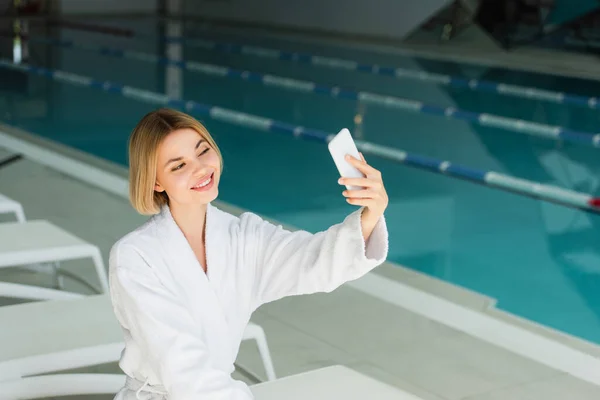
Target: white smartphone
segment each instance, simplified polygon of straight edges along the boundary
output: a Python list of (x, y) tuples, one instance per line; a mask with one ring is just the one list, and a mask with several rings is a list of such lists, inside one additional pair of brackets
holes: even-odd
[[(328, 147), (335, 164), (341, 176), (341, 177), (354, 178), (364, 178), (364, 174), (346, 160), (345, 157), (348, 154), (360, 160), (360, 155), (353, 139), (348, 129), (344, 128), (329, 142)], [(347, 185), (346, 186), (348, 190), (357, 190), (362, 189), (362, 187)]]

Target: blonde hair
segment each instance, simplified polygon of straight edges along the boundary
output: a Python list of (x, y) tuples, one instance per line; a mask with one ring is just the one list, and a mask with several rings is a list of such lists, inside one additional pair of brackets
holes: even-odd
[(168, 195), (164, 192), (158, 192), (154, 190), (156, 179), (158, 149), (165, 137), (175, 130), (184, 129), (194, 129), (216, 151), (221, 161), (221, 168), (223, 163), (222, 156), (218, 147), (209, 132), (201, 123), (191, 116), (182, 112), (167, 108), (161, 108), (147, 114), (141, 119), (133, 130), (129, 139), (129, 198), (132, 205), (140, 214), (150, 215), (159, 213), (162, 206), (168, 203)]

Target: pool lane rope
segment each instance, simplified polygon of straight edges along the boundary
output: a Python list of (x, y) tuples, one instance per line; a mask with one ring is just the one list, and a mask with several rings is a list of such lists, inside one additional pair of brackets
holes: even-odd
[[(212, 51), (234, 54), (239, 54), (324, 67), (341, 70), (347, 70), (401, 79), (418, 80), (433, 84), (474, 91), (485, 92), (501, 95), (517, 97), (588, 108), (596, 110), (600, 109), (600, 98), (573, 94), (565, 92), (485, 80), (469, 79), (463, 77), (377, 64), (366, 64), (358, 61), (297, 52), (293, 52), (270, 48), (228, 42), (208, 40), (200, 37), (158, 36), (159, 40), (172, 43), (184, 43), (189, 46), (201, 48)], [(124, 36), (151, 39), (156, 39), (157, 35), (145, 34), (129, 30), (125, 30)], [(96, 29), (105, 32), (124, 30), (121, 28), (107, 26), (103, 28), (96, 26)], [(65, 23), (66, 28), (70, 27)]]
[(327, 95), (333, 98), (345, 99), (377, 106), (461, 120), (487, 127), (492, 127), (532, 136), (590, 146), (596, 148), (600, 148), (600, 133), (573, 130), (564, 127), (533, 122), (486, 113), (479, 113), (462, 110), (452, 107), (442, 107), (437, 105), (427, 104), (415, 100), (363, 91), (356, 91), (335, 86), (329, 86), (313, 82), (275, 75), (263, 74), (245, 70), (239, 70), (214, 64), (203, 63), (194, 61), (175, 60), (147, 53), (108, 47), (88, 45), (70, 40), (61, 40), (38, 37), (30, 37), (31, 42), (78, 50), (95, 52), (101, 55), (176, 67), (185, 70), (210, 76), (233, 79), (239, 79), (257, 83), (267, 86), (300, 92)]
[[(0, 67), (21, 71), (69, 84), (93, 88), (121, 95), (127, 98), (150, 103), (163, 107), (171, 107), (227, 123), (270, 132), (289, 134), (296, 138), (328, 143), (335, 135), (331, 133), (290, 124), (272, 119), (197, 102), (171, 98), (164, 94), (107, 81), (100, 81), (93, 78), (59, 70), (55, 70), (24, 64), (16, 64), (9, 60), (0, 59)], [(484, 171), (421, 155), (408, 153), (402, 150), (364, 141), (356, 140), (357, 146), (364, 154), (376, 156), (387, 160), (457, 178), (463, 179), (556, 203), (593, 212), (600, 212), (600, 199), (587, 194), (510, 176), (492, 171)]]

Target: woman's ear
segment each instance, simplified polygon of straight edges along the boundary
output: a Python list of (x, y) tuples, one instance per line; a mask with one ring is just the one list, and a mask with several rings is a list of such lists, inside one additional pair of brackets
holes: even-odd
[(158, 192), (164, 192), (164, 189), (157, 181), (154, 186), (154, 190)]

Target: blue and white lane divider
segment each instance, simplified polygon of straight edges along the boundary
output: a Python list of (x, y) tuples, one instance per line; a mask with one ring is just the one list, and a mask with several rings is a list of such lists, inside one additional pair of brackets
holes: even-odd
[[(196, 115), (200, 115), (227, 123), (271, 132), (289, 134), (299, 138), (327, 143), (336, 135), (318, 130), (312, 129), (237, 111), (190, 101), (170, 98), (164, 94), (141, 89), (107, 81), (100, 81), (89, 77), (58, 70), (54, 70), (23, 64), (16, 64), (9, 60), (0, 59), (0, 67), (8, 68), (42, 76), (61, 82), (98, 89), (119, 94), (125, 97), (158, 105), (176, 108)], [(357, 141), (357, 146), (364, 154), (372, 155), (407, 165), (458, 178), (464, 179), (553, 202), (581, 209), (600, 212), (600, 201), (587, 194), (517, 178), (491, 171), (482, 171), (452, 163), (448, 161), (443, 161), (364, 141)]]
[[(325, 67), (343, 70), (348, 70), (403, 79), (418, 80), (430, 83), (475, 91), (488, 92), (503, 95), (544, 101), (595, 109), (600, 109), (600, 98), (572, 94), (564, 92), (547, 90), (538, 88), (476, 79), (468, 79), (458, 76), (420, 71), (397, 67), (361, 63), (357, 61), (281, 50), (256, 46), (208, 40), (196, 37), (186, 38), (175, 36), (165, 36), (161, 39), (167, 42), (183, 43), (187, 45), (213, 51), (235, 54), (241, 54)], [(148, 34), (135, 33), (134, 36), (140, 37), (156, 37)]]
[(271, 86), (301, 92), (328, 95), (334, 98), (341, 98), (381, 106), (466, 121), (488, 127), (492, 127), (553, 140), (560, 140), (600, 148), (600, 133), (571, 130), (563, 127), (532, 122), (485, 113), (477, 113), (459, 109), (428, 104), (409, 99), (369, 92), (346, 89), (335, 86), (328, 86), (309, 81), (299, 80), (280, 76), (233, 69), (224, 66), (191, 61), (184, 61), (174, 60), (148, 53), (83, 44), (68, 40), (61, 40), (42, 38), (30, 38), (31, 41), (61, 47), (96, 52), (102, 55), (173, 66), (193, 72), (224, 78), (239, 79), (260, 83), (266, 86)]
[(348, 70), (403, 79), (418, 80), (430, 83), (475, 91), (486, 92), (509, 96), (552, 102), (562, 104), (588, 107), (594, 109), (600, 109), (600, 98), (584, 96), (537, 88), (476, 79), (468, 79), (458, 76), (420, 71), (397, 67), (361, 63), (357, 61), (281, 50), (233, 43), (219, 42), (198, 38), (167, 37), (163, 38), (169, 42), (183, 42), (187, 45), (194, 46), (210, 50), (235, 54), (251, 55), (261, 57), (344, 70)]
[[(213, 41), (196, 37), (190, 38), (164, 36), (161, 39), (167, 42), (180, 42), (190, 46), (200, 47), (209, 50), (235, 54), (241, 54), (281, 60), (345, 70), (349, 70), (404, 79), (419, 80), (431, 83), (476, 91), (487, 92), (503, 95), (539, 100), (563, 104), (587, 107), (594, 109), (600, 109), (600, 98), (577, 95), (564, 92), (546, 90), (534, 87), (530, 87), (476, 79), (466, 79), (462, 77), (413, 70), (390, 66), (383, 66), (376, 64), (366, 64), (351, 60), (321, 56), (241, 44)], [(142, 38), (156, 38), (156, 36), (132, 31), (132, 36)]]

